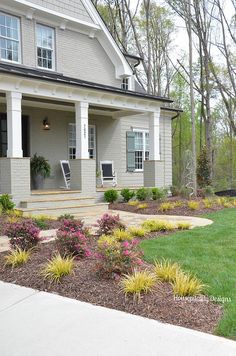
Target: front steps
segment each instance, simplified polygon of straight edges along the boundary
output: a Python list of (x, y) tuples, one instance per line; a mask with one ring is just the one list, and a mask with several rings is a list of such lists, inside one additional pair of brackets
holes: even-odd
[(23, 216), (47, 215), (53, 217), (57, 217), (65, 214), (69, 214), (82, 217), (87, 215), (93, 214), (91, 215), (101, 214), (108, 210), (108, 204), (104, 203), (96, 203), (96, 197), (90, 196), (81, 196), (81, 193), (78, 191), (59, 191), (55, 192), (38, 192), (32, 193), (30, 198), (26, 200), (21, 202), (19, 209), (23, 212)]

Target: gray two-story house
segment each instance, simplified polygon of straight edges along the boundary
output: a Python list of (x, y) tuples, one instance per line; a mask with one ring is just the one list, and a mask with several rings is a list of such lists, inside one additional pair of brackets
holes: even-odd
[(48, 159), (52, 168), (50, 177), (46, 179), (44, 194), (65, 192), (59, 191), (64, 184), (60, 161), (69, 159), (71, 174), (70, 190), (78, 193), (82, 197), (89, 195), (95, 196), (97, 187), (96, 173), (99, 169), (101, 161), (112, 161), (117, 175), (117, 183), (118, 187), (157, 186), (170, 186), (172, 182), (171, 129), (171, 119), (175, 116), (175, 112), (167, 107), (171, 99), (149, 95), (139, 90), (135, 78), (132, 64), (139, 59), (122, 53), (90, 0), (0, 0), (0, 193), (10, 193), (18, 206), (26, 206), (35, 193), (31, 191), (30, 158), (36, 153)]

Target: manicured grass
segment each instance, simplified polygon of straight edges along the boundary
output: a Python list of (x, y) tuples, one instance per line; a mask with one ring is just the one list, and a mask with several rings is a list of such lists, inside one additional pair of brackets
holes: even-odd
[(152, 262), (156, 259), (165, 258), (170, 259), (174, 262), (179, 262), (184, 270), (192, 272), (201, 279), (203, 283), (208, 285), (206, 292), (207, 295), (221, 298), (230, 298), (231, 302), (224, 302), (224, 315), (218, 326), (216, 334), (236, 339), (236, 208), (222, 210), (208, 215), (206, 217), (213, 220), (214, 224), (201, 228), (196, 228), (190, 231), (177, 232), (168, 236), (160, 237), (154, 240), (146, 240), (141, 243), (145, 255), (144, 256), (147, 261)]

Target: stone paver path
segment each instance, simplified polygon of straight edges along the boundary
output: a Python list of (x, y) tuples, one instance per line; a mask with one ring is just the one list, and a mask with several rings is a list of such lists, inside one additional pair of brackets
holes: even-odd
[[(142, 224), (145, 220), (150, 219), (154, 219), (163, 220), (174, 223), (182, 222), (186, 222), (190, 223), (192, 228), (197, 227), (201, 227), (209, 225), (213, 223), (211, 220), (203, 218), (196, 217), (182, 216), (160, 215), (150, 215), (138, 214), (129, 212), (114, 210), (105, 211), (101, 210), (101, 212), (97, 213), (86, 213), (86, 217), (81, 214), (74, 216), (81, 219), (85, 222), (85, 225), (91, 228), (94, 233), (97, 229), (95, 225), (97, 220), (105, 213), (107, 213), (115, 215), (119, 214), (122, 221), (127, 226), (138, 226)], [(42, 231), (41, 234), (42, 237), (45, 237), (45, 242), (49, 241), (55, 238), (56, 234), (56, 230), (51, 230), (47, 231)], [(4, 251), (9, 250), (9, 241), (7, 237), (0, 237), (0, 252)]]

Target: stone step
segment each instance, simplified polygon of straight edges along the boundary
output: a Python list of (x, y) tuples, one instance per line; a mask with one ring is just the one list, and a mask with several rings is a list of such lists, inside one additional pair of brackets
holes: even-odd
[(59, 196), (61, 197), (56, 197), (52, 198), (46, 197), (31, 198), (21, 202), (20, 206), (25, 209), (29, 209), (48, 208), (60, 208), (68, 206), (78, 206), (83, 205), (94, 204), (95, 202), (95, 197), (73, 197), (69, 196), (65, 197), (66, 198)]
[(35, 208), (23, 208), (17, 209), (22, 211), (24, 217), (25, 216), (29, 216), (46, 215), (54, 217), (58, 217), (58, 216), (66, 214), (77, 215), (87, 215), (97, 213), (97, 214), (101, 214), (104, 212), (108, 211), (108, 204), (106, 203), (98, 203), (96, 204), (89, 204), (74, 206), (53, 207)]
[(84, 197), (81, 192), (82, 191), (76, 190), (72, 190), (60, 189), (58, 190), (37, 190), (31, 191), (31, 197), (29, 198), (30, 200), (49, 199), (55, 199), (60, 198), (58, 199), (73, 198), (77, 198)]

